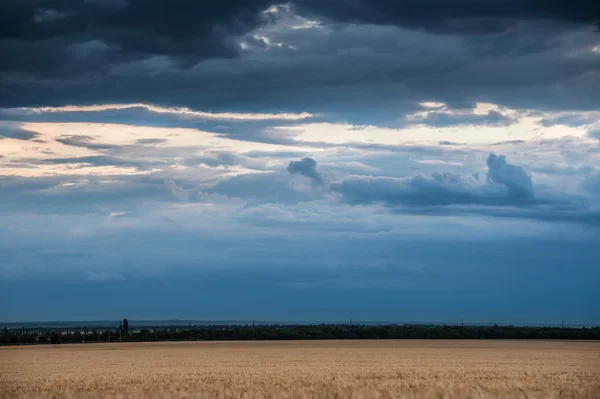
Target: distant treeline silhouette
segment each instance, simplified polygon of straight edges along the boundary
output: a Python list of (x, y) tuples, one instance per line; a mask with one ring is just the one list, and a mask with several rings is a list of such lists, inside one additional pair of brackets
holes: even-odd
[(111, 342), (183, 341), (192, 340), (206, 341), (249, 340), (325, 340), (348, 339), (555, 339), (578, 340), (600, 340), (600, 327), (585, 328), (499, 326), (397, 325), (353, 325), (331, 324), (309, 325), (221, 325), (205, 326), (138, 328), (125, 324), (117, 328), (100, 330), (96, 329), (89, 330), (85, 327), (60, 330), (32, 329), (4, 329), (0, 335), (0, 345), (7, 345), (78, 343)]

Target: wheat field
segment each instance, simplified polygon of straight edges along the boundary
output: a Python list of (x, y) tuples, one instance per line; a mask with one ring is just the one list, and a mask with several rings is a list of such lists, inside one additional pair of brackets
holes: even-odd
[(502, 397), (545, 398), (561, 397), (600, 398), (600, 342), (500, 341), (450, 341), (414, 340), (392, 341), (371, 341), (199, 342), (171, 343), (126, 343), (15, 347), (0, 348), (0, 398), (52, 397), (57, 398), (84, 398), (99, 397), (122, 398), (375, 398), (444, 398), (449, 397), (472, 398)]

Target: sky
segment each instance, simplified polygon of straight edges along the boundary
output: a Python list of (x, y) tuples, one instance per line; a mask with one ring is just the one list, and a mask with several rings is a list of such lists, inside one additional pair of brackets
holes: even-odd
[(297, 0), (286, 4), (262, 0), (182, 1), (160, 0), (5, 0), (0, 18), (0, 304), (0, 321), (159, 319), (310, 321), (397, 321), (600, 324), (600, 121), (600, 2), (589, 0), (402, 0)]

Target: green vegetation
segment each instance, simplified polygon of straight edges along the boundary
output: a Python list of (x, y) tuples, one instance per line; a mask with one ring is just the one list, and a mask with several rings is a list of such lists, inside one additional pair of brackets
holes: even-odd
[(0, 345), (45, 344), (107, 342), (179, 341), (198, 340), (208, 341), (215, 340), (301, 340), (370, 339), (557, 339), (580, 340), (600, 340), (600, 327), (586, 328), (530, 327), (502, 326), (448, 326), (426, 325), (350, 325), (332, 324), (310, 325), (228, 325), (147, 328), (138, 329), (124, 321), (120, 329), (91, 330), (84, 328), (65, 330), (42, 330), (34, 329), (4, 330), (0, 335)]

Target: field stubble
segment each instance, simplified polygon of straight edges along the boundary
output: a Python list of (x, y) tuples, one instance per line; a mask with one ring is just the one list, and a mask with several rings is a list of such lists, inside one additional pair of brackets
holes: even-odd
[(372, 341), (191, 342), (177, 343), (91, 344), (0, 348), (0, 398), (40, 397), (71, 398), (100, 397), (125, 398), (157, 397), (162, 398), (330, 398), (401, 398), (457, 397), (464, 398), (509, 397), (546, 398), (559, 397), (600, 398), (600, 342), (500, 341), (427, 341), (417, 340), (389, 341)]

